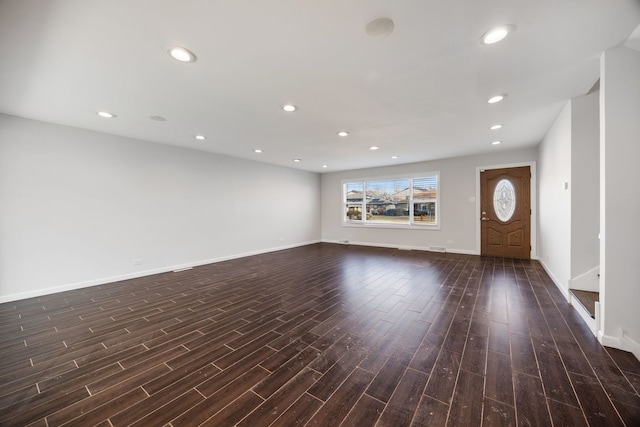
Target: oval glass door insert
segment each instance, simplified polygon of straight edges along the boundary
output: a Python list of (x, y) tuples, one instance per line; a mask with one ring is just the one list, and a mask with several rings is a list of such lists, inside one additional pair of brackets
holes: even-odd
[(512, 183), (507, 179), (501, 179), (496, 186), (493, 199), (494, 209), (497, 216), (502, 222), (508, 221), (512, 216), (515, 210), (516, 200), (515, 189)]

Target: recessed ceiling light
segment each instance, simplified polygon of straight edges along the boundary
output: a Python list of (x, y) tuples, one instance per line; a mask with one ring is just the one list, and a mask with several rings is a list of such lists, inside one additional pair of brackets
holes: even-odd
[(341, 137), (345, 137), (349, 135), (349, 133), (350, 132), (342, 130), (344, 131), (341, 131), (337, 132), (337, 135)]
[(192, 52), (184, 47), (178, 46), (173, 46), (168, 49), (168, 54), (174, 59), (180, 62), (188, 63), (196, 61), (196, 55)]
[(493, 130), (497, 130), (502, 128), (504, 126), (501, 124), (497, 124), (493, 125), (488, 129)]
[(282, 106), (282, 110), (286, 112), (293, 112), (297, 111), (298, 107), (294, 106), (296, 105), (288, 104), (286, 104)]
[(262, 150), (260, 149), (255, 149), (254, 152), (257, 153), (262, 153)]
[(301, 162), (301, 159), (297, 158), (292, 160), (294, 161), (292, 162), (297, 162), (295, 163)]
[(201, 140), (205, 140), (207, 138), (203, 135), (197, 135), (196, 134), (195, 139)]
[(507, 96), (502, 94), (500, 95), (496, 95), (492, 97), (487, 100), (488, 103), (491, 104), (497, 103), (503, 100)]
[(502, 141), (495, 141), (491, 142), (491, 145), (498, 145), (502, 143)]
[(390, 158), (394, 159), (398, 159), (398, 157), (399, 156), (395, 155)]
[(165, 118), (161, 116), (151, 116), (149, 117), (151, 120), (158, 121), (166, 121), (166, 118)]
[(371, 150), (377, 150), (380, 148), (377, 146), (372, 146), (368, 148)]
[(322, 165), (322, 168), (328, 168), (328, 165), (324, 164), (326, 165)]
[(490, 45), (502, 41), (508, 35), (515, 30), (515, 26), (511, 25), (504, 25), (493, 28), (482, 35), (481, 39), (481, 43), (486, 45)]
[(116, 116), (115, 114), (108, 112), (104, 111), (100, 111), (96, 113), (99, 116), (105, 118), (115, 118)]

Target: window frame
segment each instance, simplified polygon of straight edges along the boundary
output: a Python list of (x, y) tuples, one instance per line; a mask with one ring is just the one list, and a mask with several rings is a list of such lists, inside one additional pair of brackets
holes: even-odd
[[(441, 197), (440, 193), (441, 183), (440, 171), (430, 171), (428, 172), (378, 177), (359, 178), (345, 179), (341, 180), (341, 225), (345, 227), (368, 228), (403, 229), (426, 230), (441, 230)], [(408, 179), (410, 192), (409, 199), (409, 216), (408, 223), (374, 222), (367, 219), (366, 209), (367, 201), (367, 182), (399, 180), (402, 179)], [(435, 219), (435, 223), (423, 224), (415, 220), (414, 213), (414, 196), (413, 187), (415, 179), (431, 178), (436, 177)], [(346, 214), (348, 205), (356, 204), (347, 200), (347, 184), (362, 184), (362, 200), (359, 202), (362, 219), (348, 219)]]

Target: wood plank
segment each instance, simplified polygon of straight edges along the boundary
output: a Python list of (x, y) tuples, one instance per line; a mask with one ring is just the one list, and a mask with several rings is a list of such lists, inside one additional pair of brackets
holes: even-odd
[(514, 406), (513, 382), (511, 361), (509, 356), (499, 352), (489, 351), (487, 358), (486, 379), (484, 392), (487, 397), (510, 406)]
[(406, 369), (413, 355), (401, 350), (397, 350), (392, 354), (383, 367), (375, 377), (366, 391), (367, 394), (383, 402), (387, 402), (393, 393), (398, 383), (403, 376)]
[(500, 352), (506, 354), (510, 354), (509, 334), (508, 325), (504, 323), (493, 321), (489, 321), (489, 332), (488, 349), (496, 352)]
[(588, 425), (585, 416), (579, 408), (568, 405), (549, 399), (548, 402), (549, 408), (554, 426), (581, 427), (587, 427)]
[(316, 382), (321, 375), (310, 369), (306, 368), (273, 394), (239, 423), (236, 425), (239, 427), (254, 427), (260, 425), (268, 425), (281, 415), (297, 400)]
[(342, 426), (356, 426), (363, 427), (379, 425), (382, 426), (385, 424), (378, 424), (377, 422), (384, 409), (385, 404), (365, 394), (364, 393), (340, 425)]
[(321, 377), (309, 388), (308, 393), (325, 402), (329, 397), (355, 369), (364, 358), (367, 353), (362, 349), (357, 347), (351, 350), (345, 355), (328, 371)]
[[(428, 380), (428, 375), (412, 369), (407, 369), (388, 402), (381, 415), (377, 425), (381, 427), (386, 426), (393, 427), (410, 426), (412, 420), (415, 412), (420, 402), (420, 398), (424, 390)], [(377, 408), (376, 404), (373, 408)]]
[(357, 367), (350, 376), (345, 381), (308, 422), (308, 426), (320, 426), (339, 425), (351, 410), (373, 378), (373, 374)]
[(485, 375), (486, 364), (488, 343), (488, 337), (469, 335), (465, 346), (460, 368), (468, 372), (483, 376)]
[[(172, 424), (177, 425), (199, 425), (209, 419), (220, 411), (226, 406), (238, 398), (249, 393), (261, 402), (264, 401), (248, 390), (268, 375), (269, 372), (258, 366), (222, 386), (215, 387), (215, 391), (198, 404), (192, 406), (173, 421)], [(252, 411), (256, 407), (251, 407)]]
[(482, 427), (516, 427), (517, 423), (516, 422), (515, 408), (500, 402), (491, 399), (485, 398), (483, 404), (483, 414)]
[(262, 381), (253, 388), (254, 392), (264, 399), (268, 398), (277, 390), (292, 378), (299, 372), (307, 367), (317, 356), (317, 350), (311, 347), (307, 347), (293, 358), (281, 366), (279, 368), (269, 375), (268, 379)]
[(429, 379), (425, 392), (426, 395), (442, 402), (450, 404), (456, 382), (459, 369), (460, 359), (461, 355), (442, 349)]
[(276, 420), (272, 425), (275, 426), (289, 426), (306, 425), (309, 420), (323, 404), (323, 403), (316, 398), (310, 395), (305, 393), (279, 417)]
[(586, 418), (589, 424), (595, 426), (623, 426), (624, 424), (615, 408), (612, 404), (602, 386), (594, 377), (585, 376), (573, 373), (570, 373), (570, 378), (575, 390)]
[(517, 425), (636, 425), (640, 404), (640, 362), (627, 352), (603, 348), (537, 261), (346, 246), (322, 243), (202, 266), (184, 272), (161, 274), (0, 304), (0, 424), (17, 425), (141, 425), (240, 424), (244, 426), (336, 424), (346, 425)]
[(478, 397), (483, 395), (484, 377), (477, 375), (461, 370), (459, 373), (454, 395), (452, 400), (449, 417), (449, 424), (454, 425), (465, 426), (480, 425), (482, 421), (483, 400)]
[(549, 353), (538, 353), (538, 359), (541, 375), (547, 398), (575, 407), (579, 406), (576, 396), (560, 357)]
[(529, 425), (535, 427), (542, 427), (551, 425), (551, 422), (541, 381), (538, 377), (535, 377), (518, 372), (514, 372), (514, 386), (518, 423), (524, 425)]
[(423, 395), (422, 399), (417, 409), (411, 424), (412, 427), (433, 426), (445, 426), (447, 422), (449, 407), (450, 406), (426, 395)]

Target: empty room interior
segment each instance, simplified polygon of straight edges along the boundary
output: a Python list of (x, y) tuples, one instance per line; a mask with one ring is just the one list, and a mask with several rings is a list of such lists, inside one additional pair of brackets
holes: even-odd
[(490, 1), (190, 1), (0, 0), (0, 171), (0, 426), (59, 426), (640, 426), (640, 275), (632, 268), (640, 259), (640, 171), (640, 2), (636, 0)]

